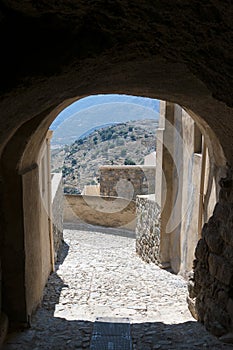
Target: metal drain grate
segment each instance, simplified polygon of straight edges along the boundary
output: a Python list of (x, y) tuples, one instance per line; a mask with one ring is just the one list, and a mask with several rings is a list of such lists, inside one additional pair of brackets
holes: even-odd
[(90, 348), (90, 350), (132, 350), (132, 342), (130, 334), (130, 324), (128, 318), (97, 318), (94, 324)]

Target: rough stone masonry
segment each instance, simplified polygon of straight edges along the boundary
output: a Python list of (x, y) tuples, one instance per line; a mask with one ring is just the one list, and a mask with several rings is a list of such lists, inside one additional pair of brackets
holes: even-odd
[[(219, 202), (216, 206), (213, 214), (208, 223), (204, 225), (202, 232), (202, 237), (198, 243), (195, 254), (196, 258), (194, 262), (194, 275), (189, 287), (190, 292), (189, 295), (195, 306), (199, 321), (203, 323), (210, 332), (218, 336), (221, 336), (233, 331), (233, 238), (232, 234), (233, 226), (233, 192), (232, 169), (228, 169), (227, 177), (223, 178), (220, 182), (221, 189), (219, 198)], [(233, 338), (231, 334), (231, 342), (233, 342)], [(230, 336), (226, 335), (224, 338)]]

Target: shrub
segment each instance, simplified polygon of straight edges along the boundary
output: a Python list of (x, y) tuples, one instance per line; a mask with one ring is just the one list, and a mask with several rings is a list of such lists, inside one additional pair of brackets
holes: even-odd
[(121, 157), (125, 157), (127, 153), (126, 149), (122, 149), (121, 152), (120, 156), (121, 154)]
[(123, 139), (118, 139), (117, 138), (116, 143), (118, 146), (124, 145), (124, 143), (125, 143)]
[(136, 165), (136, 164), (132, 159), (126, 158), (124, 162), (124, 165)]
[(135, 135), (131, 135), (131, 139), (132, 141), (136, 141), (136, 139)]

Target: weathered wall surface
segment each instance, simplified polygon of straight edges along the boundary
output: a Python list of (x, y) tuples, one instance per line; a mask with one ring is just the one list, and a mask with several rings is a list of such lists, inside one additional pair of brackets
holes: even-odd
[[(233, 92), (232, 63), (233, 57), (232, 42), (232, 12), (233, 6), (231, 2), (214, 0), (208, 3), (200, 0), (188, 1), (173, 0), (172, 5), (167, 1), (135, 1), (130, 8), (127, 1), (115, 2), (113, 6), (101, 1), (41, 2), (39, 7), (34, 1), (7, 0), (1, 3), (0, 29), (4, 34), (1, 44), (2, 50), (0, 116), (0, 193), (1, 255), (3, 274), (3, 303), (12, 320), (27, 320), (25, 288), (36, 289), (37, 279), (31, 279), (31, 285), (26, 285), (25, 280), (34, 273), (34, 265), (25, 267), (25, 260), (29, 259), (35, 247), (35, 254), (40, 248), (36, 225), (30, 224), (31, 234), (25, 233), (22, 180), (22, 174), (35, 163), (41, 143), (51, 122), (62, 109), (76, 99), (92, 94), (105, 93), (124, 93), (157, 98), (178, 103), (194, 114), (195, 120), (199, 120), (202, 126), (210, 135), (210, 140), (214, 145), (213, 152), (217, 165), (225, 171), (226, 160), (231, 166), (233, 162)], [(28, 220), (36, 220), (38, 205), (40, 194), (35, 182), (29, 180), (28, 185), (35, 186), (28, 192), (34, 194), (27, 212), (31, 215)], [(231, 206), (232, 200), (227, 196), (225, 204)], [(225, 155), (216, 146), (219, 140)], [(228, 226), (227, 233), (232, 236), (232, 231)], [(208, 306), (208, 298), (202, 301)], [(210, 282), (209, 289), (215, 287)]]
[(85, 185), (83, 190), (81, 194), (84, 195), (86, 195), (91, 196), (89, 195), (99, 196), (100, 194), (100, 185), (98, 184), (96, 185)]
[(229, 170), (228, 176), (220, 181), (221, 189), (219, 198), (219, 202), (215, 207), (213, 215), (203, 227), (201, 238), (198, 243), (195, 254), (196, 258), (194, 265), (194, 285), (192, 280), (190, 286), (190, 304), (194, 303), (197, 313), (199, 321), (205, 324), (206, 328), (216, 335), (219, 336), (232, 331), (233, 319), (233, 242), (232, 234), (233, 212), (233, 188), (232, 171)]
[(144, 157), (144, 165), (156, 166), (156, 151), (153, 152)]
[[(202, 175), (202, 166), (206, 169), (206, 163), (202, 165), (202, 136), (193, 119), (183, 110), (181, 110), (180, 122), (182, 125), (182, 131), (180, 143), (182, 144), (178, 145), (183, 148), (182, 153), (182, 182), (179, 190), (181, 190), (180, 221), (179, 225), (180, 235), (180, 255), (179, 270), (183, 275), (192, 270), (193, 267), (194, 253), (199, 237), (198, 233), (199, 227), (198, 228), (199, 218), (201, 221), (201, 227), (203, 223), (202, 213), (200, 218), (199, 207), (203, 205), (200, 201), (200, 192), (205, 193), (205, 189), (200, 187), (202, 177), (206, 178), (206, 173)], [(200, 143), (195, 149), (197, 139), (199, 139)]]
[(62, 175), (63, 174), (60, 173), (56, 174), (52, 174), (51, 188), (52, 190), (52, 219), (53, 231), (54, 253), (54, 257), (55, 261), (56, 261), (63, 238), (63, 219), (64, 201), (63, 186)]
[(159, 263), (160, 241), (160, 224), (159, 220), (160, 214), (160, 208), (155, 200), (155, 194), (149, 195), (141, 195), (137, 196), (136, 205), (136, 218), (137, 216), (136, 225), (136, 252), (144, 261), (148, 262)]
[(100, 176), (100, 194), (104, 196), (111, 196), (115, 197), (119, 196), (124, 198), (128, 198), (135, 199), (137, 195), (154, 193), (155, 185), (155, 166), (143, 166), (131, 165), (129, 166), (103, 166), (99, 168)]
[(160, 261), (163, 266), (171, 266), (174, 272), (185, 275), (192, 270), (194, 257), (195, 248), (199, 238), (199, 230), (212, 213), (213, 206), (216, 202), (216, 193), (214, 183), (214, 178), (211, 174), (209, 163), (214, 164), (213, 157), (202, 156), (202, 150), (204, 146), (204, 139), (198, 127), (190, 115), (179, 106), (172, 103), (165, 102), (161, 102), (161, 109), (159, 127), (157, 131), (156, 174), (155, 199), (157, 204), (160, 209), (158, 213), (160, 225)]
[(64, 210), (64, 222), (73, 223), (82, 221), (90, 224), (111, 227), (123, 227), (131, 230), (135, 230), (136, 214), (136, 205), (135, 201), (127, 200), (123, 198), (96, 196), (68, 195), (65, 195)]
[[(52, 256), (53, 250), (51, 246), (51, 187), (50, 160), (50, 141), (51, 133), (48, 133), (40, 149), (38, 156), (37, 163), (34, 169), (29, 170), (22, 176), (23, 190), (24, 212), (25, 245), (27, 253), (25, 261), (26, 269), (26, 280), (25, 278), (26, 287), (27, 313), (30, 315), (32, 311), (36, 308), (41, 299), (43, 290), (49, 275), (53, 267), (53, 258)], [(33, 195), (38, 192), (39, 194), (38, 198)]]
[[(26, 283), (26, 297), (27, 303), (26, 308), (26, 312), (32, 312), (37, 304), (40, 302), (43, 289), (51, 268), (50, 261), (50, 257), (48, 256), (50, 244), (48, 235), (42, 237), (43, 234), (42, 229), (42, 221), (45, 217), (48, 224), (48, 215), (46, 218), (46, 212), (43, 205), (41, 205), (41, 197), (37, 197), (37, 201), (33, 200), (34, 191), (40, 191), (39, 184), (39, 169), (37, 168), (23, 175), (24, 203), (25, 208), (24, 215), (25, 243), (25, 247), (28, 253), (25, 260), (26, 272), (25, 285)], [(48, 270), (42, 270), (45, 264), (45, 260), (47, 260), (48, 266)], [(48, 227), (47, 225), (45, 232), (48, 233)], [(45, 238), (44, 242), (42, 238)], [(42, 260), (42, 255), (43, 257), (43, 263)]]

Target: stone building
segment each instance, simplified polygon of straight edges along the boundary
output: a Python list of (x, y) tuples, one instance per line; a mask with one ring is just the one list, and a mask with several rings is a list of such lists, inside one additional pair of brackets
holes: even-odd
[(137, 252), (144, 260), (158, 263), (162, 266), (171, 267), (174, 272), (186, 275), (192, 270), (195, 248), (200, 237), (203, 224), (207, 222), (212, 213), (217, 200), (215, 172), (212, 156), (206, 145), (205, 139), (197, 125), (189, 114), (179, 106), (172, 103), (161, 101), (159, 127), (157, 131), (157, 146), (156, 159), (155, 194), (148, 196), (138, 196), (137, 201)]
[(155, 166), (156, 164), (156, 151), (153, 152), (144, 157), (144, 165), (148, 165)]
[(110, 7), (109, 2), (97, 1), (41, 2), (39, 7), (34, 1), (5, 0), (0, 6), (0, 29), (3, 34), (1, 43), (0, 132), (0, 250), (2, 273), (2, 309), (12, 323), (26, 324), (41, 299), (46, 277), (52, 266), (48, 247), (41, 248), (39, 216), (42, 201), (39, 184), (38, 155), (49, 126), (61, 110), (76, 100), (88, 95), (104, 93), (122, 93), (156, 98), (180, 105), (193, 119), (204, 136), (214, 168), (217, 187), (217, 204), (211, 217), (204, 226), (195, 254), (193, 287), (189, 293), (194, 301), (198, 318), (213, 334), (222, 335), (231, 331), (233, 322), (232, 309), (233, 295), (232, 291), (233, 263), (232, 249), (233, 191), (232, 166), (233, 160), (233, 79), (232, 68), (233, 54), (232, 3), (228, 1), (181, 1), (175, 0), (171, 3), (163, 0), (153, 1), (135, 1), (131, 7), (127, 1), (114, 2)]
[(99, 168), (100, 178), (100, 194), (104, 196), (120, 197), (125, 198), (136, 200), (136, 196), (140, 194), (147, 194), (154, 193), (155, 189), (155, 166), (135, 165), (126, 165), (122, 166), (102, 166)]

